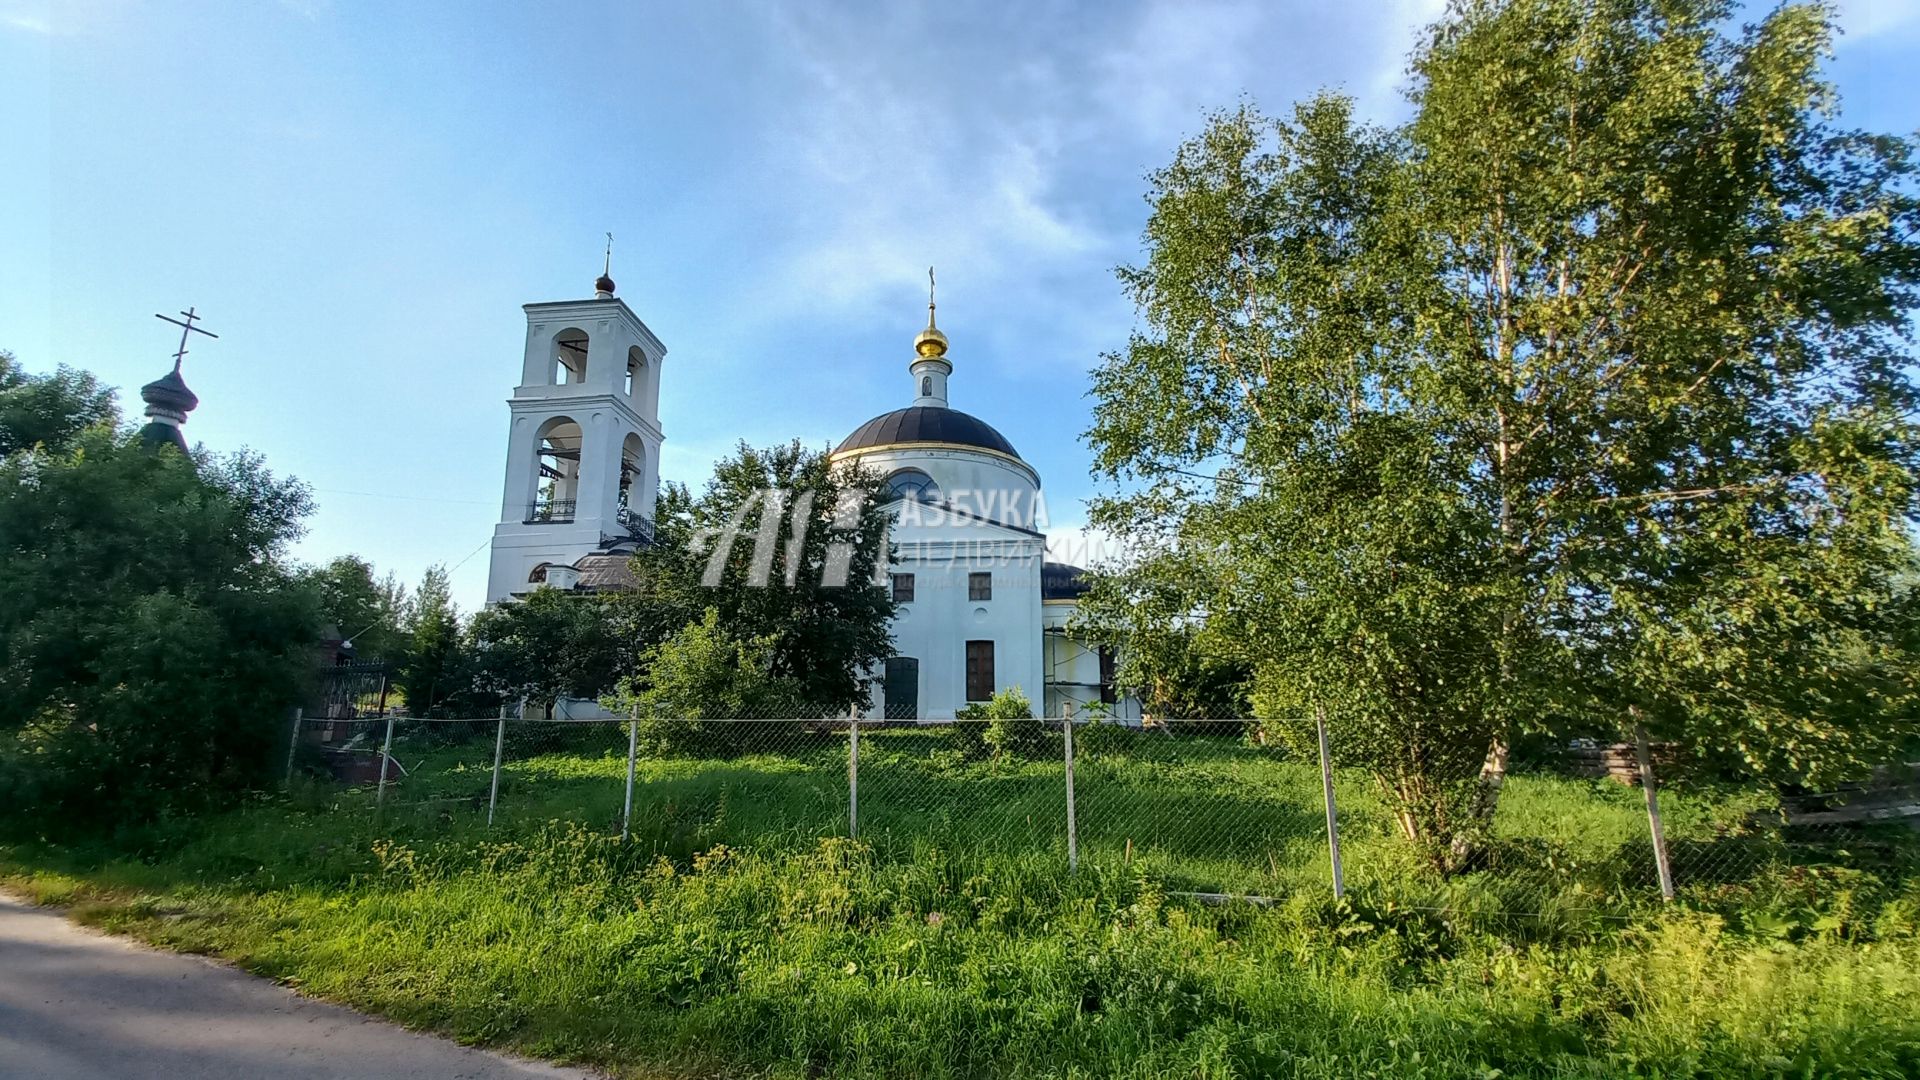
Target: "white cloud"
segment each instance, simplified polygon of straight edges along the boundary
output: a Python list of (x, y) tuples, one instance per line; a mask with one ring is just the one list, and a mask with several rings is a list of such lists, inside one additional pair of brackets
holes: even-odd
[(332, 8), (331, 0), (279, 0), (280, 6), (289, 12), (307, 21), (316, 22), (323, 16), (331, 14)]
[(937, 37), (931, 10), (904, 5), (879, 22), (817, 10), (770, 10), (786, 59), (797, 68), (773, 141), (775, 158), (787, 165), (775, 179), (775, 196), (790, 209), (783, 243), (766, 271), (765, 291), (784, 312), (863, 311), (875, 300), (922, 288), (929, 261), (946, 268), (949, 280), (983, 285), (1014, 266), (1076, 258), (1102, 244), (1099, 234), (1062, 209), (1056, 186), (1061, 146), (1049, 104), (1061, 95), (1050, 66), (1017, 58), (990, 83), (956, 79), (952, 73), (900, 60), (920, 43)]
[(1837, 21), (1844, 34), (1840, 39), (1841, 45), (1912, 29), (1920, 20), (1920, 0), (1840, 0)]
[(127, 6), (127, 0), (62, 0), (57, 4), (16, 0), (0, 0), (0, 26), (41, 36), (67, 36), (100, 30), (117, 21)]
[(1140, 134), (1167, 145), (1198, 130), (1205, 112), (1231, 104), (1249, 90), (1254, 61), (1267, 52), (1254, 44), (1273, 41), (1278, 5), (1223, 0), (1204, 4), (1156, 0), (1146, 5), (1130, 28), (1098, 61), (1104, 97), (1115, 115)]
[[(906, 0), (855, 14), (823, 5), (766, 7), (768, 65), (753, 71), (781, 104), (765, 116), (769, 166), (744, 183), (775, 219), (760, 269), (748, 283), (765, 318), (864, 318), (923, 288), (927, 263), (939, 265), (945, 290), (974, 311), (1023, 312), (1028, 324), (1005, 327), (1027, 342), (1083, 366), (1098, 348), (1115, 345), (1110, 267), (1132, 257), (1138, 223), (1125, 198), (1180, 139), (1199, 131), (1207, 112), (1250, 95), (1275, 111), (1321, 85), (1346, 85), (1367, 99), (1392, 94), (1415, 31), (1436, 13), (1442, 0), (1394, 0), (1382, 11), (1277, 4), (1260, 0), (1125, 0), (1094, 11), (1041, 4), (950, 8)], [(1034, 297), (1047, 295), (1059, 311), (1041, 323)], [(1091, 306), (1098, 318), (1075, 318)]]
[(1419, 36), (1445, 11), (1445, 0), (1392, 0), (1383, 7), (1378, 24), (1383, 32), (1379, 42), (1374, 72), (1359, 97), (1361, 108), (1373, 119), (1384, 120), (1404, 109), (1400, 95), (1408, 80), (1407, 60)]

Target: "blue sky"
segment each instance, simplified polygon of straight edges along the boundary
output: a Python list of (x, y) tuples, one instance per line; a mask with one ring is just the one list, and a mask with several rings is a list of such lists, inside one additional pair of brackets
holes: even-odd
[[(504, 468), (505, 398), (518, 377), (525, 302), (588, 296), (609, 229), (621, 295), (669, 346), (661, 403), (664, 476), (697, 485), (736, 441), (833, 443), (870, 416), (908, 402), (910, 342), (923, 320), (926, 265), (940, 267), (941, 325), (953, 340), (952, 403), (995, 424), (1041, 472), (1056, 527), (1082, 522), (1088, 480), (1086, 371), (1134, 325), (1110, 270), (1137, 254), (1144, 179), (1212, 110), (1246, 95), (1273, 112), (1325, 85), (1344, 88), (1373, 119), (1398, 119), (1405, 53), (1435, 0), (1348, 4), (1260, 2), (355, 4), (322, 0), (218, 4), (0, 0), (0, 136), (0, 343), (37, 371), (61, 361), (98, 372), (137, 414), (136, 387), (165, 371), (176, 340), (152, 315), (195, 304), (222, 339), (197, 347), (185, 373), (203, 402), (186, 431), (216, 450), (250, 447), (314, 487), (319, 508), (296, 554), (313, 561), (353, 551), (413, 582), (430, 563), (455, 564), (455, 595), (469, 610), (480, 601)], [(1920, 127), (1920, 0), (1855, 0), (1842, 6), (1843, 38), (1830, 69), (1852, 125), (1908, 133)]]

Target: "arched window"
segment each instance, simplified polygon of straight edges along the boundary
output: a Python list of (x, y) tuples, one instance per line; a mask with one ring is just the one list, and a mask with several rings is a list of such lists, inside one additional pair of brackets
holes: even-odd
[(585, 332), (575, 328), (567, 328), (555, 335), (551, 379), (552, 385), (576, 385), (586, 380), (589, 339)]
[(641, 483), (644, 472), (645, 446), (639, 435), (628, 433), (623, 442), (621, 472), (619, 482), (619, 508), (622, 513), (638, 514), (636, 486)]
[(581, 427), (573, 420), (564, 416), (550, 419), (540, 427), (536, 441), (537, 471), (534, 500), (528, 507), (526, 523), (572, 522), (579, 487), (582, 439)]
[(922, 377), (920, 391), (921, 397), (931, 397), (931, 377), (928, 375)]
[(633, 397), (638, 389), (644, 385), (644, 376), (646, 361), (645, 356), (638, 346), (633, 346), (629, 351), (624, 383), (624, 391), (627, 396)]
[(908, 499), (925, 503), (937, 502), (940, 495), (939, 488), (932, 478), (919, 469), (901, 469), (887, 477), (885, 500), (889, 502), (901, 499)]

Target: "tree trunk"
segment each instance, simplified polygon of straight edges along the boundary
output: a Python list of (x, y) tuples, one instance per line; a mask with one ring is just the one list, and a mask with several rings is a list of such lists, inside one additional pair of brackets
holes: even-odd
[(1511, 745), (1508, 734), (1503, 728), (1493, 736), (1477, 782), (1477, 787), (1467, 821), (1459, 823), (1449, 841), (1449, 872), (1463, 868), (1481, 853), (1483, 841), (1489, 833), (1508, 769)]
[(1478, 789), (1472, 812), (1474, 820), (1478, 822), (1489, 822), (1496, 809), (1508, 767), (1511, 746), (1507, 731), (1503, 730), (1496, 732), (1492, 739), (1478, 779)]

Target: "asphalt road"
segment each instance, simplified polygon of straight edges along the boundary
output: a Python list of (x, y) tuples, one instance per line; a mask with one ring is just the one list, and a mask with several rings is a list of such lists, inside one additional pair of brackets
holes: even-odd
[(460, 1078), (464, 1080), (527, 1080), (531, 1078), (588, 1078), (595, 1074), (516, 1060), (410, 1032), (341, 1007), (310, 1000), (272, 982), (195, 957), (159, 952), (75, 926), (58, 914), (0, 895), (0, 1078), (46, 1080), (288, 1078), (299, 1080), (386, 1078)]

